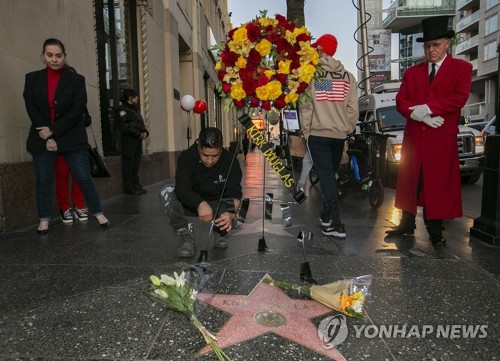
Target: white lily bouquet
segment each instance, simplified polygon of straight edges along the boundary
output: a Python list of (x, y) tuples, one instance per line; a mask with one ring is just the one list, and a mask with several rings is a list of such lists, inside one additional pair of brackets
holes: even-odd
[(319, 302), (332, 309), (340, 312), (348, 316), (361, 319), (363, 318), (363, 308), (365, 300), (368, 294), (368, 290), (372, 279), (372, 275), (366, 275), (357, 278), (342, 280), (323, 285), (301, 285), (278, 281), (268, 278), (264, 278), (262, 282), (287, 290), (295, 290), (300, 294), (305, 295)]
[(159, 277), (154, 275), (149, 276), (152, 283), (149, 291), (149, 295), (165, 304), (167, 308), (183, 313), (203, 335), (205, 341), (211, 348), (219, 360), (226, 361), (230, 360), (229, 356), (218, 346), (216, 336), (205, 328), (195, 315), (195, 310), (197, 303), (197, 296), (198, 292), (194, 287), (193, 283), (190, 283), (185, 272), (182, 272), (179, 276), (178, 272), (174, 272), (173, 277), (168, 275), (163, 274)]

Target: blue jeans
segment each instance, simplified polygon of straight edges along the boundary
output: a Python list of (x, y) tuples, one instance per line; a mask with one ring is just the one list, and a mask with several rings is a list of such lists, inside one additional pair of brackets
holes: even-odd
[(338, 139), (311, 135), (308, 138), (308, 148), (319, 178), (320, 184), (323, 194), (324, 201), (329, 212), (332, 225), (341, 224), (340, 212), (338, 198), (335, 175), (340, 163), (344, 147), (345, 139)]
[(92, 215), (97, 216), (102, 214), (101, 205), (95, 184), (93, 178), (91, 177), (87, 150), (74, 151), (62, 153), (46, 151), (40, 154), (33, 154), (36, 180), (36, 198), (38, 215), (39, 221), (50, 221), (53, 194), (52, 189), (55, 176), (55, 163), (59, 154), (62, 154), (70, 169), (73, 178), (78, 184), (83, 192), (88, 209)]

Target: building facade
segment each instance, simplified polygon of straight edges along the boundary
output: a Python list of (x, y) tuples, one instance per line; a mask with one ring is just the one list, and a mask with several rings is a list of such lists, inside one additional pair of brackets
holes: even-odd
[[(144, 142), (140, 176), (144, 186), (173, 177), (178, 154), (195, 140), (202, 126), (216, 126), (222, 130), (228, 145), (237, 132), (235, 115), (222, 111), (222, 103), (215, 90), (217, 78), (214, 68), (215, 58), (210, 48), (216, 43), (223, 41), (230, 28), (227, 0), (97, 0), (91, 1), (69, 0), (38, 1), (24, 0), (2, 0), (0, 4), (0, 16), (4, 31), (0, 32), (0, 71), (4, 86), (1, 91), (0, 141), (0, 232), (10, 231), (37, 223), (35, 200), (35, 183), (31, 155), (27, 153), (25, 143), (30, 125), (22, 97), (25, 73), (45, 67), (41, 62), (42, 44), (46, 38), (58, 38), (65, 44), (68, 63), (86, 78), (89, 111), (93, 118), (92, 127), (88, 129), (89, 143), (93, 144), (94, 135), (113, 176), (95, 180), (102, 200), (122, 193), (120, 143), (114, 110), (119, 104), (120, 90), (131, 87), (139, 91), (141, 108), (150, 137)], [(187, 94), (207, 102), (207, 111), (201, 115), (183, 111), (180, 105), (180, 97)], [(54, 215), (59, 214), (53, 202)]]

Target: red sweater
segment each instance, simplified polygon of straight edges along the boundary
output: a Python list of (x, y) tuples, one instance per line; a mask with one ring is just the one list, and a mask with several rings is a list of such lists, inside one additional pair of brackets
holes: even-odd
[(47, 66), (47, 85), (48, 101), (50, 116), (50, 121), (52, 124), (55, 118), (54, 100), (56, 91), (60, 78), (63, 68), (58, 70), (54, 70)]

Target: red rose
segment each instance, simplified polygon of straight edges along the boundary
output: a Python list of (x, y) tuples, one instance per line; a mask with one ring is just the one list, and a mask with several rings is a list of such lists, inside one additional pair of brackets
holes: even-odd
[(221, 53), (221, 60), (225, 65), (230, 66), (234, 66), (234, 65), (237, 60), (239, 56), (235, 53), (231, 51), (227, 52), (225, 51)]
[(243, 89), (247, 95), (251, 95), (255, 93), (257, 86), (258, 86), (256, 81), (252, 79), (247, 79), (247, 80), (243, 82)]
[(222, 86), (222, 91), (226, 94), (230, 93), (231, 89), (231, 84), (229, 83), (223, 83)]
[(269, 83), (269, 80), (267, 76), (263, 75), (262, 75), (260, 76), (259, 76), (257, 81), (258, 83), (258, 87), (263, 86)]
[(303, 93), (308, 87), (310, 85), (304, 82), (301, 82), (298, 88), (297, 89), (297, 93), (299, 94)]
[(257, 25), (253, 23), (248, 23), (245, 27), (247, 31), (247, 37), (251, 43), (255, 42), (259, 39), (260, 33), (260, 27)]
[(260, 101), (257, 97), (253, 97), (250, 102), (250, 107), (255, 108), (259, 107), (260, 103)]
[(259, 52), (254, 49), (251, 49), (248, 55), (247, 62), (247, 67), (255, 67), (261, 63), (262, 58)]
[(301, 33), (303, 34), (298, 35), (296, 38), (297, 43), (301, 41), (302, 41), (306, 42), (311, 40), (311, 37), (307, 34), (305, 33)]
[(245, 107), (245, 103), (244, 99), (237, 101), (239, 100), (233, 99), (233, 103), (236, 107), (240, 108)]
[(263, 110), (270, 111), (271, 109), (271, 102), (268, 100), (262, 102), (261, 107)]
[(287, 80), (287, 76), (286, 74), (278, 73), (273, 76), (274, 79), (279, 81), (281, 84), (285, 85)]
[(285, 96), (285, 94), (281, 94), (274, 102), (274, 107), (278, 109), (282, 109), (286, 107)]

